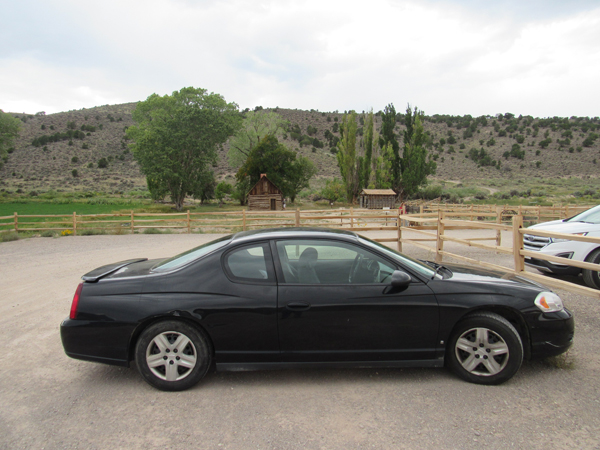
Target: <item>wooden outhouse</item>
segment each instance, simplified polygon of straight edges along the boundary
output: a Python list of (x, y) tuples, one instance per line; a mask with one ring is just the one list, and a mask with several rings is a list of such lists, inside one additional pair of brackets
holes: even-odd
[(391, 189), (364, 189), (360, 194), (360, 207), (371, 209), (381, 209), (388, 206), (391, 209), (395, 209), (396, 193)]
[(269, 180), (265, 174), (261, 174), (261, 178), (248, 193), (248, 210), (283, 210), (283, 201), (284, 199), (282, 191)]

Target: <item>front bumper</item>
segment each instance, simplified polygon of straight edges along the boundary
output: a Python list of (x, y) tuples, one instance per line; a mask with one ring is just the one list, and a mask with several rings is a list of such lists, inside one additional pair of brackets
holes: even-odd
[(581, 272), (580, 268), (570, 266), (562, 265), (557, 265), (552, 263), (548, 261), (537, 259), (529, 257), (525, 257), (525, 264), (530, 267), (532, 267), (544, 272), (557, 274), (558, 275), (570, 275), (577, 276)]
[(531, 359), (543, 358), (558, 355), (567, 351), (572, 346), (574, 335), (574, 318), (569, 310), (565, 309), (557, 313), (541, 313), (534, 315), (537, 317), (531, 317), (529, 321), (531, 337)]

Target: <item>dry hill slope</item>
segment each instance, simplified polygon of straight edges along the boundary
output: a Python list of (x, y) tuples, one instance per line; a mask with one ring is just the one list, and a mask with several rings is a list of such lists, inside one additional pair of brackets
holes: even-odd
[[(495, 178), (540, 177), (547, 178), (568, 176), (597, 177), (600, 157), (600, 139), (593, 139), (600, 131), (599, 118), (543, 119), (507, 115), (469, 120), (465, 117), (431, 116), (426, 118), (425, 128), (431, 137), (431, 153), (437, 162), (438, 168), (435, 178), (446, 180), (457, 180)], [(23, 128), (15, 147), (0, 172), (0, 191), (19, 192), (58, 190), (119, 192), (145, 188), (145, 180), (127, 147), (125, 128), (133, 124), (131, 115), (136, 103), (128, 103), (46, 115), (14, 114), (23, 120)], [(283, 140), (288, 146), (314, 161), (318, 168), (318, 177), (332, 178), (339, 175), (335, 154), (331, 148), (332, 136), (339, 136), (337, 129), (344, 114), (274, 108), (282, 117), (290, 122), (290, 130)], [(227, 165), (227, 146), (219, 154), (219, 162), (215, 170), (219, 179), (236, 171)], [(78, 137), (44, 143), (57, 133), (68, 133), (78, 132)], [(524, 159), (513, 156), (502, 157), (518, 145)], [(304, 145), (292, 138), (294, 126), (304, 139)], [(98, 163), (103, 157), (108, 164), (106, 168), (99, 168)], [(398, 124), (395, 131), (401, 136), (405, 126)], [(478, 151), (474, 160), (469, 153), (472, 148)], [(381, 126), (381, 118), (376, 116), (376, 128)], [(548, 146), (542, 147), (540, 141), (548, 141)], [(37, 137), (39, 146), (32, 144)], [(312, 136), (307, 136), (310, 125)], [(493, 161), (496, 166), (486, 166)], [(72, 176), (75, 168), (77, 176)]]

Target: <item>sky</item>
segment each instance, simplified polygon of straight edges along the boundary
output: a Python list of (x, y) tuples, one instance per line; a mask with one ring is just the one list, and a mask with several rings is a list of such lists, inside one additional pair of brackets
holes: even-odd
[(152, 94), (167, 95), (189, 85), (215, 92), (244, 109), (257, 106), (326, 111), (380, 111), (390, 102), (401, 112), (410, 104), (429, 114), (490, 115), (509, 112), (537, 117), (600, 116), (600, 0), (372, 0), (368, 2), (352, 0), (253, 0), (0, 0), (0, 109), (6, 112), (50, 113), (144, 100)]

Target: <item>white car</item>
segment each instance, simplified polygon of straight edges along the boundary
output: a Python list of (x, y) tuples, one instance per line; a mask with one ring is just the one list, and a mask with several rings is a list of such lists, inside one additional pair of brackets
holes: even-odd
[[(600, 244), (537, 236), (524, 234), (524, 250), (538, 251), (542, 254), (598, 264), (600, 260)], [(600, 237), (600, 205), (567, 219), (552, 221), (534, 225), (528, 228), (552, 232), (595, 237)], [(589, 287), (600, 289), (600, 277), (599, 272), (551, 262), (533, 258), (525, 257), (525, 264), (542, 272), (564, 275), (577, 275), (582, 272), (584, 281)]]

